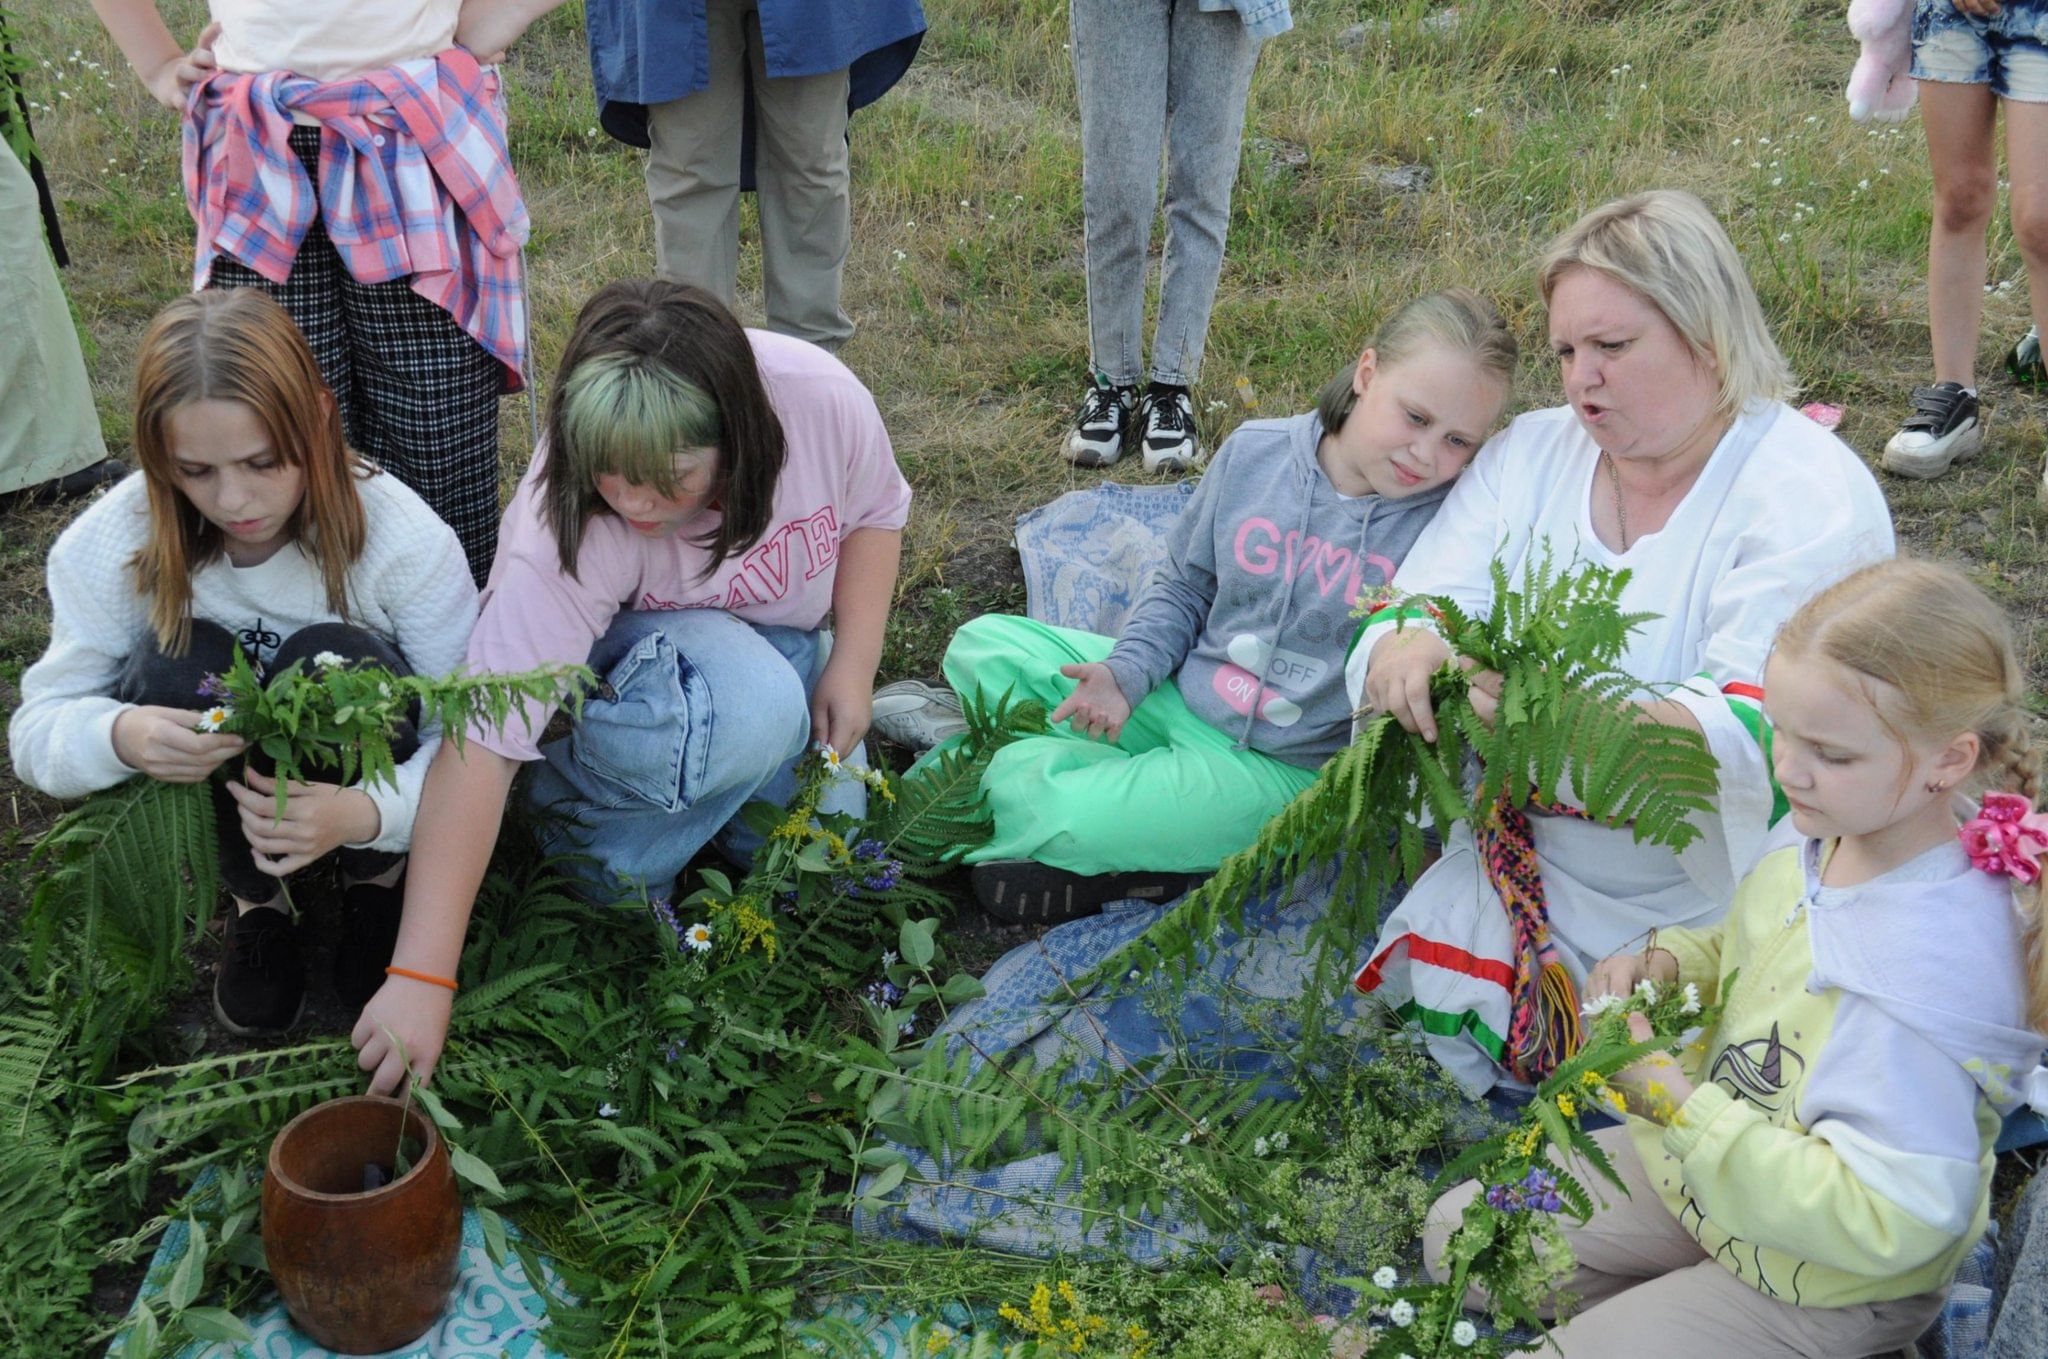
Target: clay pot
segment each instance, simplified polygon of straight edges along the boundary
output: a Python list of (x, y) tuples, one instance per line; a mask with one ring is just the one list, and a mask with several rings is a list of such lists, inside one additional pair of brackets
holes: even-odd
[[(353, 1095), (319, 1105), (291, 1120), (272, 1142), (262, 1194), (262, 1238), (270, 1273), (297, 1328), (330, 1351), (371, 1355), (413, 1342), (440, 1318), (458, 1276), (462, 1210), (446, 1148), (429, 1118), (391, 1098)], [(390, 1168), (403, 1111), (407, 1137), (422, 1150), (405, 1176), (376, 1190), (362, 1191), (365, 1164)]]

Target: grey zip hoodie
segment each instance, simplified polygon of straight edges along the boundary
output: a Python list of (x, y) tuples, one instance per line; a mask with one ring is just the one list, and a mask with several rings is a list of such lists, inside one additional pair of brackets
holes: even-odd
[(1167, 563), (1156, 572), (1105, 663), (1132, 707), (1176, 671), (1181, 694), (1193, 713), (1245, 747), (1304, 768), (1318, 767), (1348, 741), (1351, 709), (1343, 677), (1344, 651), (1357, 625), (1350, 615), (1360, 597), (1372, 598), (1385, 586), (1449, 490), (1448, 484), (1404, 499), (1341, 496), (1315, 460), (1323, 425), (1313, 411), (1285, 419), (1246, 422), (1223, 443), (1169, 536)]

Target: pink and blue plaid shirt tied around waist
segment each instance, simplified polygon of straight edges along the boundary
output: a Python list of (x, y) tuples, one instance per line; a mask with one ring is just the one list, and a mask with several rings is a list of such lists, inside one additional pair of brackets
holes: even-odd
[[(366, 285), (410, 276), (412, 290), (443, 309), (508, 369), (508, 391), (521, 386), (527, 343), (521, 253), (530, 224), (509, 160), (495, 73), (486, 73), (467, 51), (451, 50), (325, 84), (285, 72), (215, 75), (195, 88), (183, 127), (183, 171), (188, 205), (199, 226), (193, 286), (205, 287), (215, 257), (228, 256), (274, 282), (284, 282), (317, 209), (348, 273)], [(288, 143), (297, 112), (321, 124), (318, 195)]]

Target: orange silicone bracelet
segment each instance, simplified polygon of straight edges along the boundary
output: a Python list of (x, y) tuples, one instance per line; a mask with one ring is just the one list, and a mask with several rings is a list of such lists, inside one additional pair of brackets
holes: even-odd
[(385, 970), (387, 975), (397, 976), (445, 987), (452, 991), (459, 991), (458, 983), (453, 980), (396, 966), (388, 966)]

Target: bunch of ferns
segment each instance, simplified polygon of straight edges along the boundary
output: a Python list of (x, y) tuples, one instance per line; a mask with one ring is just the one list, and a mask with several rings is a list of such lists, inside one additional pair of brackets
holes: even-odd
[[(1636, 839), (1683, 849), (1698, 834), (1690, 819), (1709, 810), (1718, 786), (1716, 763), (1698, 732), (1643, 720), (1638, 703), (1647, 687), (1617, 667), (1631, 634), (1651, 617), (1619, 606), (1630, 573), (1590, 564), (1560, 570), (1547, 554), (1531, 561), (1518, 588), (1498, 560), (1491, 567), (1491, 605), (1483, 615), (1469, 613), (1447, 596), (1412, 596), (1400, 605), (1403, 618), (1430, 616), (1453, 655), (1430, 684), (1440, 736), (1432, 744), (1382, 714), (1366, 719), (1352, 743), (1326, 764), (1315, 781), (1265, 826), (1251, 847), (1226, 859), (1215, 874), (1140, 937), (1092, 974), (1091, 981), (1163, 965), (1190, 970), (1222, 926), (1239, 927), (1246, 902), (1295, 885), (1312, 870), (1334, 868), (1334, 899), (1313, 938), (1335, 956), (1352, 959), (1377, 932), (1379, 905), (1399, 882), (1414, 880), (1424, 866), (1428, 823), (1440, 833), (1457, 821), (1488, 825), (1502, 808), (1570, 801), (1596, 822), (1630, 827)], [(1490, 726), (1474, 709), (1463, 662), (1501, 676), (1498, 712)]]

